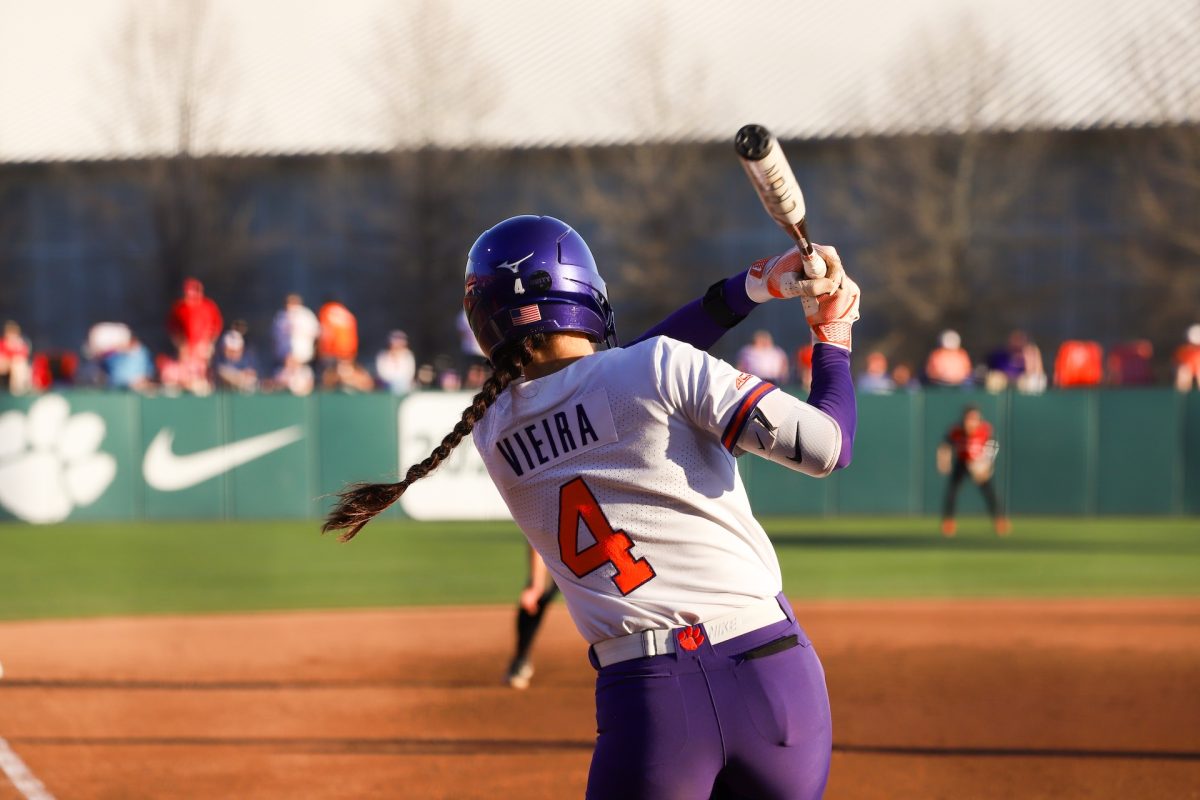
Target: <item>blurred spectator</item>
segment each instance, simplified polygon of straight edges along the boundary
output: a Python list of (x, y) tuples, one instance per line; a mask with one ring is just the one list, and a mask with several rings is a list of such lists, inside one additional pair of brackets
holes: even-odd
[(318, 352), (320, 357), (335, 360), (352, 360), (357, 357), (358, 343), (357, 321), (353, 313), (344, 305), (337, 301), (332, 300), (322, 305), (318, 313), (320, 332), (318, 343)]
[(177, 360), (161, 354), (156, 360), (161, 385), (166, 394), (176, 394), (183, 390), (200, 396), (204, 396), (211, 393), (213, 386), (208, 373), (208, 363), (197, 358), (191, 358), (184, 360)]
[(321, 384), (324, 390), (341, 390), (351, 392), (371, 392), (374, 388), (374, 381), (369, 372), (359, 364), (352, 360), (343, 359), (335, 362), (333, 366), (323, 370)]
[(435, 377), (433, 386), (444, 391), (456, 391), (462, 388), (462, 381), (460, 373), (455, 369), (454, 360), (451, 356), (440, 354), (435, 357), (433, 366)]
[(310, 364), (301, 362), (289, 354), (275, 375), (272, 387), (284, 390), (298, 396), (306, 396), (312, 393), (315, 382), (313, 370)]
[(927, 379), (932, 385), (954, 387), (967, 385), (970, 381), (972, 369), (971, 359), (961, 344), (961, 338), (956, 331), (947, 329), (939, 335), (939, 347), (933, 350), (928, 357), (925, 370)]
[(1046, 389), (1046, 378), (1041, 353), (1037, 345), (1030, 341), (1023, 331), (1017, 330), (1011, 333), (1006, 347), (997, 350), (988, 355), (985, 387), (992, 392), (998, 392), (1008, 388), (1014, 388), (1024, 393), (1040, 393)]
[(285, 306), (276, 313), (273, 324), (276, 355), (281, 364), (291, 357), (299, 364), (311, 364), (315, 354), (315, 342), (320, 333), (320, 324), (315, 314), (304, 305), (300, 294), (291, 293), (285, 299)]
[(353, 361), (357, 358), (358, 344), (357, 319), (342, 303), (332, 300), (322, 305), (317, 315), (320, 329), (318, 341), (318, 356), (323, 367), (332, 366), (341, 361)]
[(810, 342), (797, 348), (795, 356), (796, 381), (807, 391), (811, 390), (812, 374), (813, 344)]
[(106, 321), (93, 324), (89, 329), (86, 341), (82, 350), (87, 361), (80, 379), (82, 382), (94, 385), (102, 385), (107, 383), (106, 360), (110, 354), (127, 347), (133, 335), (128, 325), (118, 322)]
[(44, 391), (57, 386), (71, 386), (75, 384), (79, 366), (79, 359), (76, 353), (68, 351), (51, 351), (34, 354), (32, 361), (32, 384), (35, 391)]
[(105, 361), (105, 371), (111, 388), (135, 391), (145, 393), (155, 389), (153, 360), (148, 348), (132, 335), (124, 346), (106, 356)]
[(377, 354), (375, 363), (376, 373), (381, 383), (393, 394), (404, 394), (412, 390), (416, 371), (415, 356), (408, 346), (408, 337), (403, 331), (395, 330), (389, 334), (388, 347)]
[(317, 317), (311, 310), (304, 306), (300, 295), (292, 293), (286, 296), (284, 307), (276, 313), (273, 323), (273, 332), (276, 356), (281, 365), (276, 375), (276, 383), (294, 394), (306, 395), (312, 391), (314, 380), (311, 364), (315, 354), (315, 342), (320, 332), (320, 327)]
[(886, 356), (877, 350), (868, 354), (866, 360), (866, 370), (858, 378), (857, 387), (860, 392), (871, 394), (887, 394), (892, 392), (895, 386), (888, 374), (888, 366)]
[(101, 359), (108, 354), (126, 346), (132, 336), (132, 332), (126, 323), (114, 322), (98, 322), (90, 327), (84, 348), (85, 354), (90, 359)]
[(1176, 351), (1174, 360), (1176, 366), (1175, 381), (1177, 389), (1182, 392), (1187, 392), (1194, 386), (1200, 389), (1200, 324), (1194, 324), (1187, 329), (1186, 336), (1186, 343), (1180, 346)]
[(415, 388), (431, 388), (434, 386), (437, 374), (433, 365), (426, 363), (420, 365), (416, 373), (414, 384)]
[(168, 332), (177, 349), (179, 364), (170, 366), (172, 370), (185, 378), (179, 382), (182, 388), (199, 393), (205, 393), (212, 388), (208, 381), (208, 370), (216, 340), (220, 335), (223, 325), (222, 315), (214, 301), (205, 296), (203, 284), (195, 278), (187, 278), (183, 284), (183, 296), (173, 305), (167, 321)]
[(215, 361), (215, 371), (218, 388), (246, 393), (257, 391), (259, 378), (259, 368), (256, 356), (247, 346), (244, 333), (245, 325), (240, 321), (222, 336), (219, 349)]
[(1107, 358), (1107, 373), (1108, 381), (1111, 385), (1126, 386), (1143, 386), (1152, 384), (1154, 379), (1151, 363), (1153, 347), (1150, 341), (1143, 339), (1116, 345), (1110, 351)]
[(490, 373), (489, 369), (483, 365), (476, 363), (469, 366), (467, 370), (465, 379), (462, 387), (469, 390), (477, 390), (481, 388), (486, 381)]
[(774, 343), (771, 334), (765, 330), (758, 330), (753, 334), (752, 341), (740, 349), (737, 355), (737, 368), (743, 372), (753, 375), (763, 380), (778, 384), (784, 384), (788, 378), (788, 358), (786, 352)]
[(1093, 341), (1075, 340), (1066, 340), (1060, 346), (1055, 360), (1054, 375), (1054, 385), (1061, 388), (1076, 387), (1091, 387), (1100, 385), (1103, 375), (1103, 352), (1099, 343)]
[(893, 368), (891, 376), (893, 387), (898, 390), (903, 390), (911, 392), (920, 390), (920, 384), (913, 374), (913, 369), (908, 363), (900, 362)]
[(16, 321), (10, 320), (5, 322), (0, 344), (0, 384), (14, 395), (24, 394), (32, 389), (31, 345), (23, 336), (19, 325)]
[(338, 389), (363, 392), (370, 391), (374, 388), (374, 380), (365, 368), (357, 363), (358, 337), (356, 317), (341, 303), (331, 299), (321, 307), (318, 313), (319, 328), (318, 353), (321, 369), (321, 387), (328, 390)]

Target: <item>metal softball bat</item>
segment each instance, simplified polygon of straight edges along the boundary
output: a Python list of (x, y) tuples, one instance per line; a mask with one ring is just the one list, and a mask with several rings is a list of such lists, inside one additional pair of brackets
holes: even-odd
[(822, 257), (813, 249), (806, 227), (806, 208), (802, 192), (778, 140), (762, 125), (746, 124), (735, 135), (735, 147), (741, 163), (764, 208), (775, 221), (798, 245), (803, 256), (806, 277), (819, 278), (826, 275), (826, 265)]

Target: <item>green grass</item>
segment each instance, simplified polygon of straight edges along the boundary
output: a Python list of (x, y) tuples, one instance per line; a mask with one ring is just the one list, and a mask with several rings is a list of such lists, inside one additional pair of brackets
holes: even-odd
[[(0, 524), (0, 619), (378, 606), (513, 602), (525, 575), (523, 539), (511, 523), (420, 523), (380, 520), (347, 546), (317, 534), (315, 522), (179, 522), (34, 526)], [(984, 520), (962, 519), (957, 539), (943, 540), (931, 518), (777, 518), (765, 520), (782, 563), (786, 590), (792, 598), (1200, 595), (1200, 520), (1193, 518), (1017, 518), (1012, 538), (996, 539)]]

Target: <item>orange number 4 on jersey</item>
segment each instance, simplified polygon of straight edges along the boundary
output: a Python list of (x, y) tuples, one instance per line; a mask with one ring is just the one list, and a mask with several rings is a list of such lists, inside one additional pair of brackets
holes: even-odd
[[(622, 595), (626, 595), (655, 577), (654, 570), (645, 558), (634, 559), (630, 552), (634, 544), (625, 532), (613, 529), (587, 485), (580, 477), (561, 486), (558, 534), (561, 560), (579, 579), (610, 562), (617, 569), (612, 579)], [(596, 542), (582, 550), (578, 550), (578, 527), (581, 519)]]

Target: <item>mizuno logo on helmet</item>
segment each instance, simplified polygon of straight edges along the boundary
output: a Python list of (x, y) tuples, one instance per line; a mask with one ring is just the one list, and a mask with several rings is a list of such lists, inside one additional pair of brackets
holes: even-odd
[(514, 262), (505, 262), (494, 266), (495, 269), (508, 269), (514, 273), (516, 273), (522, 263), (530, 258), (535, 254), (531, 251), (528, 255)]

